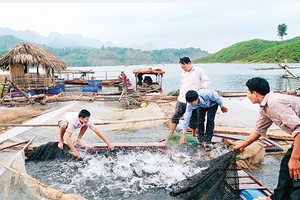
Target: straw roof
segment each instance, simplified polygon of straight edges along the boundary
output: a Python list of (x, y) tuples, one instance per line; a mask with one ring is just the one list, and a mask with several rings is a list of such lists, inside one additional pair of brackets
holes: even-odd
[(42, 65), (44, 69), (48, 69), (51, 68), (59, 72), (66, 69), (66, 64), (62, 61), (49, 52), (40, 47), (36, 45), (32, 44), (21, 43), (21, 44), (16, 47), (10, 51), (0, 57), (0, 66), (6, 66), (6, 67), (11, 64), (23, 64), (29, 66), (34, 66), (39, 67), (37, 66)]

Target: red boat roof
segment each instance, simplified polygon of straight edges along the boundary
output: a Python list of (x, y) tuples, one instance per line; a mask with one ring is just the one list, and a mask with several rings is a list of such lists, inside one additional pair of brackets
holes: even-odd
[(160, 69), (145, 68), (143, 69), (137, 69), (132, 72), (135, 74), (163, 74), (166, 72)]

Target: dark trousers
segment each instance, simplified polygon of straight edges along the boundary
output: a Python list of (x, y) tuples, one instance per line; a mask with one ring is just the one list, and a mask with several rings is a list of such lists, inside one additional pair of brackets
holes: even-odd
[[(180, 118), (184, 115), (186, 108), (186, 103), (183, 103), (179, 101), (177, 101), (175, 108), (175, 112), (172, 117), (171, 120), (172, 123), (179, 124), (179, 122)], [(192, 111), (192, 115), (190, 119), (189, 126), (190, 128), (195, 129), (197, 128), (198, 124), (198, 111), (199, 110), (195, 109)]]
[[(208, 108), (204, 108), (200, 107), (198, 110), (198, 141), (201, 143), (205, 142), (206, 143), (210, 144), (212, 139), (215, 125), (215, 116), (218, 108), (218, 104)], [(206, 132), (207, 133), (204, 133), (205, 121), (205, 117), (207, 113)]]
[(280, 169), (279, 174), (278, 183), (273, 195), (271, 195), (271, 199), (274, 200), (300, 200), (300, 180), (295, 181), (294, 179), (290, 178), (288, 165), (291, 155), (294, 146), (292, 145), (287, 152), (283, 158), (280, 165)]

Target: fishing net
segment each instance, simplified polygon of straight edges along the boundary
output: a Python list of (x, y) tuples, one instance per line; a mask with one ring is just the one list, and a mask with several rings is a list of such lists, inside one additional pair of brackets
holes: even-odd
[[(9, 156), (10, 158), (8, 162), (6, 158), (6, 164), (0, 163), (0, 199), (10, 200), (23, 199), (33, 200), (36, 199), (44, 199), (67, 200), (86, 200), (79, 195), (73, 194), (67, 194), (63, 191), (53, 188), (47, 185), (42, 183), (28, 175), (26, 170), (25, 163), (25, 156), (24, 149), (23, 149), (13, 156)], [(54, 149), (53, 144), (48, 145)], [(0, 155), (3, 157), (5, 155), (4, 153)], [(53, 155), (52, 153), (48, 155)]]
[(184, 199), (219, 200), (234, 200), (241, 199), (239, 195), (239, 187), (238, 176), (236, 168), (236, 157), (239, 151), (232, 151), (223, 155), (211, 160), (207, 161), (208, 167), (200, 172), (191, 177), (181, 181), (173, 185), (170, 194), (173, 196), (179, 196)]
[(64, 144), (64, 148), (62, 149), (58, 148), (58, 142), (48, 142), (48, 143), (41, 145), (33, 150), (29, 152), (25, 153), (26, 158), (27, 157), (26, 161), (41, 161), (59, 159), (74, 159), (74, 156), (70, 153), (70, 149), (68, 145)]
[[(175, 134), (171, 134), (167, 137), (166, 142), (167, 147), (175, 147), (180, 145), (181, 143), (181, 134), (177, 133), (173, 133)], [(194, 147), (198, 145), (197, 139), (191, 135), (188, 135), (187, 133), (186, 138), (186, 143), (189, 145), (194, 146)]]

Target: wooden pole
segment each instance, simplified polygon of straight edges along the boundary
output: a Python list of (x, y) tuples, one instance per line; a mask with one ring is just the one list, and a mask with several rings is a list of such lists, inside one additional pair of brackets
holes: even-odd
[(7, 94), (10, 90), (12, 86), (12, 85), (13, 84), (9, 83), (8, 87), (4, 94), (3, 95), (2, 102), (4, 102), (4, 100)]
[(34, 102), (28, 95), (28, 94), (23, 91), (16, 85), (14, 87), (22, 93), (22, 95), (26, 97), (30, 103), (30, 104), (34, 104)]
[(300, 77), (299, 77), (291, 71), (287, 65), (279, 64), (279, 66), (289, 73), (291, 75), (296, 79), (299, 81), (300, 81)]
[[(156, 119), (149, 119), (139, 120), (123, 121), (116, 121), (100, 122), (95, 122), (94, 125), (108, 125), (113, 124), (130, 123), (134, 123), (150, 121), (167, 120), (170, 118), (158, 118)], [(38, 127), (47, 126), (45, 127), (52, 126), (57, 126), (57, 124), (0, 124), (0, 127)]]
[(21, 142), (7, 146), (0, 149), (0, 151), (13, 147), (23, 144), (28, 142), (30, 141), (23, 141), (25, 142)]

